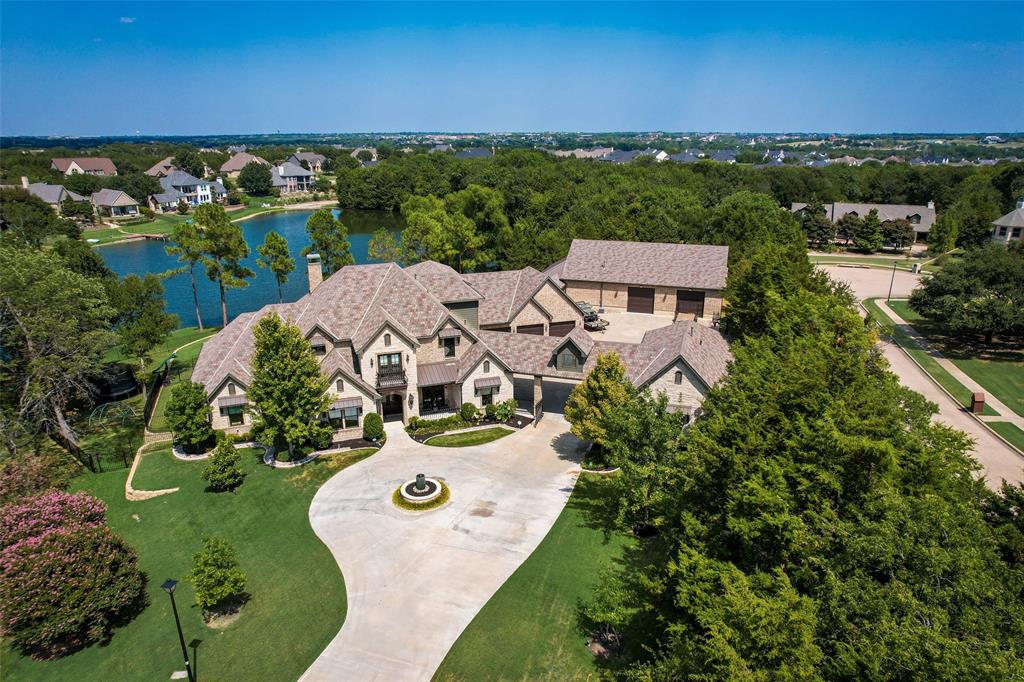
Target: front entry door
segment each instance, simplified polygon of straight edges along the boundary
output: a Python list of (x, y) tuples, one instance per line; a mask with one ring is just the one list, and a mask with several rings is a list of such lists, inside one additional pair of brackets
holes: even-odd
[(401, 421), (403, 414), (402, 395), (393, 393), (382, 396), (382, 415), (385, 421)]

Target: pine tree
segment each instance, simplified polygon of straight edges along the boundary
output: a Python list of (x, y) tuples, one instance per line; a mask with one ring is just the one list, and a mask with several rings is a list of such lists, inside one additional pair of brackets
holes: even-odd
[(245, 280), (254, 276), (253, 271), (241, 263), (249, 254), (249, 248), (240, 227), (229, 220), (222, 206), (215, 204), (203, 204), (196, 209), (194, 221), (199, 228), (203, 230), (205, 238), (203, 244), (204, 253), (202, 261), (209, 279), (217, 283), (219, 288), (222, 317), (222, 323), (225, 327), (228, 322), (226, 299), (226, 290), (233, 288), (245, 288), (248, 284)]
[(218, 439), (217, 445), (201, 474), (203, 480), (207, 481), (211, 489), (218, 491), (232, 490), (242, 483), (245, 475), (241, 467), (241, 454), (234, 446), (230, 438), (222, 433)]
[(335, 217), (330, 209), (325, 208), (315, 212), (307, 221), (306, 228), (312, 242), (301, 251), (304, 256), (313, 253), (320, 255), (322, 265), (329, 275), (355, 262), (351, 253), (347, 229), (343, 223)]
[(263, 244), (257, 247), (258, 258), (256, 263), (261, 267), (268, 269), (274, 274), (277, 284), (279, 303), (283, 301), (282, 287), (286, 282), (290, 273), (295, 270), (295, 262), (290, 254), (287, 241), (282, 235), (273, 230), (267, 233)]
[(854, 235), (853, 241), (855, 248), (866, 253), (871, 253), (877, 251), (881, 248), (883, 241), (881, 230), (881, 223), (879, 219), (877, 209), (871, 209), (860, 224), (857, 231)]
[(194, 222), (176, 224), (172, 230), (170, 237), (173, 246), (164, 247), (168, 255), (178, 255), (178, 262), (183, 265), (178, 272), (187, 272), (190, 279), (198, 329), (202, 331), (204, 327), (201, 316), (195, 277), (195, 266), (201, 262), (206, 248), (203, 235)]
[(254, 329), (255, 351), (252, 362), (252, 380), (247, 394), (255, 419), (255, 427), (264, 439), (270, 442), (283, 441), (287, 445), (289, 458), (293, 458), (295, 446), (318, 441), (330, 434), (330, 426), (320, 421), (320, 417), (327, 407), (329, 399), (326, 393), (329, 380), (321, 373), (319, 365), (310, 345), (297, 326), (281, 319), (277, 314), (272, 312), (259, 320)]
[(368, 254), (371, 259), (386, 263), (389, 262), (401, 263), (403, 259), (401, 257), (401, 250), (393, 234), (385, 228), (380, 228), (373, 233), (368, 246)]

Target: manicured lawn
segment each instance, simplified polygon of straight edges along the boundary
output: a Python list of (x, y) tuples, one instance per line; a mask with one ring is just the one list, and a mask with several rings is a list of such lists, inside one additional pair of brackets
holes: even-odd
[(95, 230), (90, 230), (83, 232), (83, 239), (97, 239), (99, 244), (122, 240), (138, 234), (148, 234), (157, 235), (170, 233), (175, 225), (185, 222), (189, 217), (175, 214), (157, 214), (153, 220), (136, 224), (124, 225), (119, 228), (107, 228)]
[(176, 599), (186, 641), (199, 640), (195, 666), (200, 680), (296, 680), (339, 630), (347, 611), (344, 582), (335, 560), (309, 527), (308, 508), (316, 489), (336, 472), (372, 454), (375, 450), (354, 451), (321, 458), (297, 470), (272, 469), (259, 463), (259, 450), (242, 450), (246, 479), (235, 493), (207, 493), (199, 474), (205, 462), (179, 462), (165, 445), (144, 456), (135, 484), (140, 487), (181, 487), (178, 492), (142, 502), (127, 502), (123, 495), (127, 470), (82, 475), (73, 486), (97, 496), (107, 502), (109, 524), (137, 550), (141, 567), (147, 575), (148, 606), (129, 623), (115, 631), (111, 641), (54, 661), (38, 661), (4, 650), (4, 680), (167, 680), (174, 671), (183, 669), (168, 598), (159, 585), (168, 577), (183, 580), (205, 533), (227, 537), (248, 577), (247, 591), (252, 595), (237, 621), (220, 630), (205, 627), (188, 581), (179, 582)]
[(990, 421), (986, 424), (1012, 444), (1019, 450), (1024, 451), (1024, 431), (1013, 423), (1007, 422), (994, 422)]
[(889, 258), (865, 256), (852, 256), (810, 255), (809, 258), (813, 263), (831, 265), (839, 265), (843, 264), (854, 265), (867, 265), (875, 267), (879, 267), (892, 268), (895, 261), (897, 269), (906, 270), (910, 271), (912, 262), (921, 262), (915, 259), (893, 258)]
[(502, 426), (460, 433), (441, 435), (428, 439), (424, 444), (441, 447), (463, 447), (484, 444), (510, 435), (515, 432)]
[[(190, 381), (195, 362), (205, 341), (200, 340), (178, 351), (176, 357), (171, 366), (168, 385), (162, 387), (150, 421), (150, 430), (156, 432), (164, 432), (168, 430), (164, 416), (174, 386), (183, 381)], [(202, 335), (198, 335), (196, 339), (206, 339), (217, 331), (205, 330)], [(198, 330), (190, 328), (194, 333), (198, 334)], [(188, 343), (187, 339), (182, 343)]]
[(998, 339), (990, 346), (977, 342), (966, 341), (944, 334), (941, 326), (923, 318), (911, 309), (906, 301), (892, 301), (889, 306), (908, 322), (945, 356), (949, 358), (958, 368), (972, 378), (986, 390), (1019, 415), (1024, 416), (1024, 346), (1008, 344)]
[[(953, 396), (962, 406), (969, 407), (971, 403), (972, 392), (964, 386), (946, 370), (927, 352), (902, 330), (895, 327), (891, 321), (879, 308), (874, 299), (868, 299), (863, 302), (870, 315), (885, 329), (891, 330), (893, 338), (925, 371)], [(986, 404), (983, 414), (990, 416), (998, 416), (998, 412)]]
[(601, 477), (584, 475), (579, 480), (567, 505), (548, 534), (534, 552), (492, 597), (455, 643), (434, 676), (436, 682), (491, 680), (596, 680), (600, 673), (594, 657), (584, 643), (588, 634), (579, 629), (576, 614), (578, 605), (589, 597), (602, 569), (614, 565), (634, 542), (623, 535), (608, 536), (592, 520), (586, 509), (601, 502), (610, 480)]

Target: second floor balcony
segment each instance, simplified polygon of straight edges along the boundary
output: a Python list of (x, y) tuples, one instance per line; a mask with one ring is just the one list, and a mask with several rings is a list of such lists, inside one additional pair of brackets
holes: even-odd
[(377, 379), (377, 388), (390, 388), (404, 386), (407, 384), (406, 372), (402, 366), (387, 366), (378, 368)]

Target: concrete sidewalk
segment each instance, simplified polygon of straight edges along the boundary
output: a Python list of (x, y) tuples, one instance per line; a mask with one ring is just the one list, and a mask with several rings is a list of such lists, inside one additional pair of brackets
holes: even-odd
[(942, 367), (959, 382), (972, 392), (984, 392), (986, 397), (986, 403), (1000, 414), (996, 416), (977, 415), (984, 421), (1003, 421), (1013, 423), (1024, 430), (1024, 417), (1017, 414), (971, 377), (960, 369), (957, 365), (937, 351), (917, 330), (888, 306), (885, 301), (877, 300), (878, 306), (896, 325), (920, 346)]
[[(561, 414), (547, 413), (536, 428), (531, 426), (492, 443), (464, 448), (441, 448), (415, 443), (396, 422), (387, 424), (388, 442), (379, 453), (339, 473), (320, 489), (309, 508), (312, 527), (333, 553), (345, 578), (349, 606), (343, 628), (300, 679), (308, 681), (429, 680), (459, 635), (502, 584), (535, 549), (563, 509), (578, 476), (582, 444), (568, 433), (568, 426)], [(399, 510), (390, 502), (394, 489), (419, 473), (445, 480), (451, 490), (451, 501), (437, 510), (416, 513)]]

